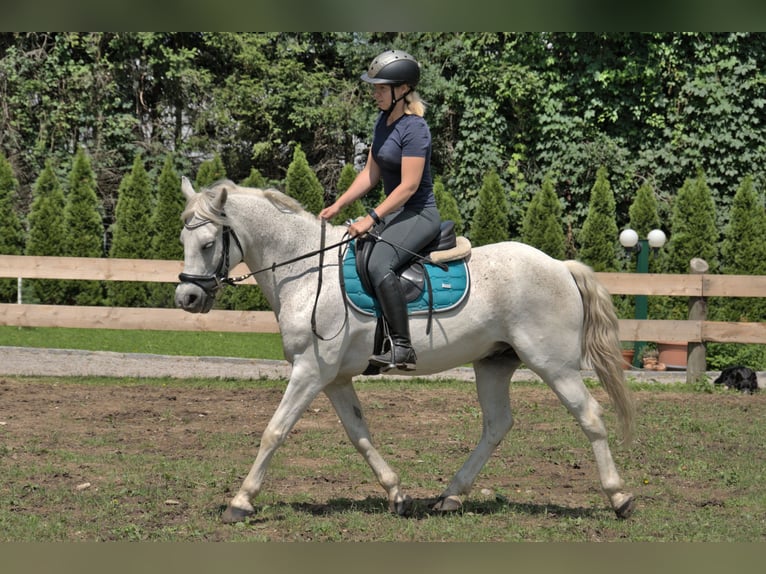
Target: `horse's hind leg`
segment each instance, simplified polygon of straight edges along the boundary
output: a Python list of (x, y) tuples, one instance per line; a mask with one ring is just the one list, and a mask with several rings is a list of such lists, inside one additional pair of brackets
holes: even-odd
[(511, 357), (500, 356), (474, 362), (478, 400), (482, 411), (483, 427), (481, 438), (470, 456), (456, 474), (433, 508), (440, 511), (454, 511), (462, 506), (461, 496), (469, 493), (477, 476), (501, 441), (513, 426), (513, 420), (510, 403), (509, 390), (510, 378), (519, 363), (517, 359)]
[(633, 495), (623, 491), (623, 482), (618, 473), (608, 444), (606, 428), (602, 419), (602, 408), (592, 396), (585, 386), (578, 371), (566, 376), (560, 376), (552, 381), (548, 381), (549, 385), (561, 401), (575, 418), (591, 443), (598, 469), (601, 485), (618, 517), (627, 519), (633, 511)]
[(378, 481), (387, 492), (391, 512), (400, 515), (408, 514), (412, 505), (411, 497), (402, 494), (400, 487), (400, 480), (398, 474), (392, 470), (372, 444), (371, 436), (366, 422), (364, 418), (359, 400), (350, 380), (331, 384), (323, 390), (331, 402), (343, 425), (350, 440), (357, 450), (364, 458), (375, 474)]

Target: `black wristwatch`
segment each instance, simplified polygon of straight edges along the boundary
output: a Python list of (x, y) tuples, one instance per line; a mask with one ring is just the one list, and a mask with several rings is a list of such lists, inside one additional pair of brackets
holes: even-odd
[(371, 209), (368, 209), (368, 213), (376, 224), (378, 224), (383, 223), (381, 219), (373, 208), (369, 208)]

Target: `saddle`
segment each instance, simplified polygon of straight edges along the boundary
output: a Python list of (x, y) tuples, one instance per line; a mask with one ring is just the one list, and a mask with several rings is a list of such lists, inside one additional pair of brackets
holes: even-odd
[[(428, 333), (430, 329), (431, 314), (453, 308), (461, 303), (468, 293), (470, 280), (466, 261), (470, 255), (470, 243), (465, 237), (456, 237), (453, 221), (446, 221), (441, 224), (439, 232), (408, 266), (398, 274), (408, 305), (409, 315), (429, 313)], [(341, 271), (343, 289), (348, 303), (356, 310), (364, 314), (380, 316), (381, 314), (367, 271), (369, 257), (376, 239), (366, 236), (357, 239), (351, 244), (344, 257)]]
[[(451, 309), (461, 304), (468, 294), (470, 283), (467, 261), (470, 255), (470, 242), (464, 237), (455, 236), (454, 222), (449, 220), (441, 223), (439, 232), (398, 275), (404, 292), (409, 315), (428, 313), (426, 334), (430, 333), (433, 313)], [(376, 239), (366, 235), (355, 240), (345, 254), (341, 268), (341, 283), (347, 302), (359, 312), (378, 317), (373, 354), (384, 352), (388, 343), (387, 327), (372, 287), (367, 270), (370, 255)], [(379, 368), (371, 363), (363, 374), (368, 375), (379, 373)]]

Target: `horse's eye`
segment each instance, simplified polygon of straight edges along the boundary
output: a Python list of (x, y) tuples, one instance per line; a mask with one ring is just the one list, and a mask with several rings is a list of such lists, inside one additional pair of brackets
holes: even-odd
[(205, 250), (211, 249), (215, 245), (215, 241), (211, 241), (203, 245), (202, 249)]

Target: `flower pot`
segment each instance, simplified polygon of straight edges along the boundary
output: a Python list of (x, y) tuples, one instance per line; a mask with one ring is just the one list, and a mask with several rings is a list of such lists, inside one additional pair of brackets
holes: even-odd
[(687, 365), (687, 342), (658, 342), (657, 347), (659, 355), (659, 362), (665, 364), (668, 369), (672, 369), (685, 370)]
[(621, 351), (623, 359), (623, 369), (628, 370), (626, 369), (631, 369), (635, 353), (635, 349), (622, 349)]

